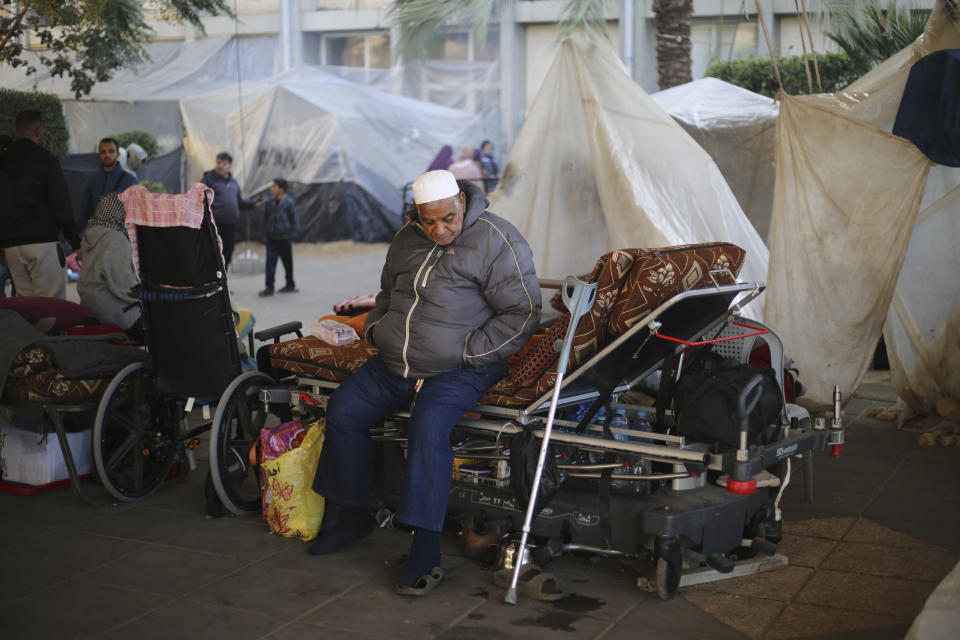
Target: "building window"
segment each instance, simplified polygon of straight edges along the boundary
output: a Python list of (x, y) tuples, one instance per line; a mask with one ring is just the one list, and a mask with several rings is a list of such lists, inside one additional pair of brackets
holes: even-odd
[(496, 61), (499, 57), (500, 53), (499, 30), (492, 28), (487, 31), (486, 41), (482, 48), (477, 46), (475, 36), (471, 31), (449, 31), (434, 40), (427, 48), (427, 59), (451, 61)]
[(361, 34), (337, 35), (328, 35), (323, 38), (323, 64), (334, 66), (342, 66), (366, 68), (390, 68), (390, 40), (388, 34)]

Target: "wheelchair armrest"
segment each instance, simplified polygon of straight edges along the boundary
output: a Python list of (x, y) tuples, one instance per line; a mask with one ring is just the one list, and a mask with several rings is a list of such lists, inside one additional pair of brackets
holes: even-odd
[(279, 325), (257, 332), (253, 335), (257, 340), (264, 341), (273, 340), (275, 344), (279, 342), (281, 336), (291, 333), (295, 333), (299, 339), (303, 337), (301, 332), (302, 324), (300, 321), (293, 321)]

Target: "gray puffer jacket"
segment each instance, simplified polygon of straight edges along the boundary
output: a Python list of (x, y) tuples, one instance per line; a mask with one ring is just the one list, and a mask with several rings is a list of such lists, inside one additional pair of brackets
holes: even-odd
[(388, 370), (395, 375), (411, 379), (426, 378), (458, 368), (503, 364), (525, 344), (540, 323), (541, 298), (530, 248), (515, 227), (498, 216), (485, 211), (488, 201), (478, 187), (462, 181), (458, 184), (467, 197), (462, 232), (450, 245), (442, 246), (430, 240), (417, 222), (408, 222), (396, 235), (389, 248), (381, 278), (381, 290), (365, 325), (366, 340), (377, 347)]

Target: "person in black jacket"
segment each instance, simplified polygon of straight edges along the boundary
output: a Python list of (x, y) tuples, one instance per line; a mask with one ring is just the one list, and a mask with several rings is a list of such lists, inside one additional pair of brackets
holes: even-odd
[(228, 152), (224, 151), (217, 154), (215, 168), (204, 173), (201, 179), (202, 183), (214, 190), (214, 200), (211, 206), (211, 212), (222, 242), (222, 250), (225, 266), (229, 267), (235, 245), (236, 224), (239, 218), (239, 209), (245, 209), (254, 208), (260, 204), (259, 199), (250, 200), (242, 197), (239, 185), (231, 174), (232, 162), (232, 157)]
[(3, 175), (3, 197), (0, 202), (0, 243), (18, 295), (66, 298), (66, 276), (64, 256), (58, 240), (61, 231), (74, 251), (80, 247), (80, 238), (70, 203), (66, 184), (58, 160), (40, 146), (44, 131), (42, 115), (33, 109), (19, 112), (15, 120), (16, 138), (0, 158), (0, 171)]
[(283, 262), (286, 284), (279, 290), (280, 294), (297, 292), (293, 276), (292, 242), (299, 229), (299, 222), (294, 200), (287, 194), (288, 182), (282, 178), (275, 178), (270, 187), (270, 192), (273, 197), (267, 200), (265, 207), (264, 232), (264, 240), (266, 247), (265, 289), (259, 292), (260, 297), (270, 296), (274, 294), (275, 275), (278, 258)]
[(120, 151), (118, 141), (111, 137), (105, 137), (98, 143), (98, 155), (102, 170), (90, 176), (86, 184), (84, 208), (81, 219), (81, 228), (85, 226), (94, 213), (102, 196), (107, 193), (112, 192), (121, 193), (130, 186), (139, 184), (138, 178), (132, 173), (124, 169), (119, 162)]

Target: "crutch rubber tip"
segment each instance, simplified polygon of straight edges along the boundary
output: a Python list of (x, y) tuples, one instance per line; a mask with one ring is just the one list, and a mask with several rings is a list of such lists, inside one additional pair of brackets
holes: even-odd
[(831, 448), (830, 457), (839, 457), (841, 454), (842, 445), (832, 445)]
[(504, 597), (504, 602), (509, 604), (516, 605), (518, 601), (517, 590), (516, 588), (509, 588), (506, 593)]
[(756, 492), (756, 480), (752, 478), (746, 481), (738, 481), (731, 478), (727, 480), (726, 487), (729, 492), (740, 495), (748, 495)]

